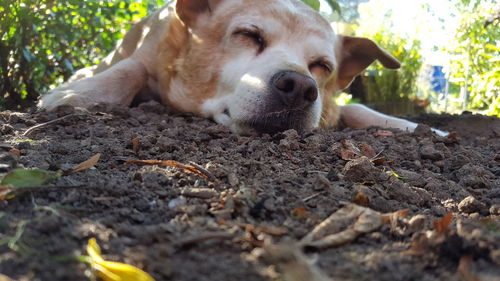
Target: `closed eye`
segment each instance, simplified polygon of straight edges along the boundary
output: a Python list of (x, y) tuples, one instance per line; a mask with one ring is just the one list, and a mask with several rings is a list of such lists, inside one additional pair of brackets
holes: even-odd
[(255, 30), (243, 28), (244, 29), (239, 29), (234, 32), (233, 35), (239, 35), (251, 40), (258, 48), (258, 52), (259, 54), (265, 49), (266, 45), (265, 41), (262, 35), (261, 34), (260, 30), (257, 29)]
[(333, 68), (331, 64), (330, 63), (323, 60), (318, 60), (313, 62), (309, 65), (309, 69), (311, 70), (318, 67), (322, 69), (328, 73), (331, 73), (333, 70)]

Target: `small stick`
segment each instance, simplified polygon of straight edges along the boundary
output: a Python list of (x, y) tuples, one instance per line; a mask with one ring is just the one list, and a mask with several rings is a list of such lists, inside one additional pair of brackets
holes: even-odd
[(190, 161), (189, 164), (194, 167), (200, 172), (206, 176), (209, 180), (213, 182), (217, 182), (218, 181), (216, 177), (211, 173), (199, 165), (194, 162)]
[(304, 202), (306, 202), (322, 194), (324, 192), (320, 192), (313, 194), (301, 200)]
[(75, 114), (70, 114), (44, 123), (43, 123), (33, 126), (26, 130), (22, 135), (23, 136), (27, 137), (34, 131), (42, 128), (52, 124), (56, 123), (69, 117), (76, 116)]

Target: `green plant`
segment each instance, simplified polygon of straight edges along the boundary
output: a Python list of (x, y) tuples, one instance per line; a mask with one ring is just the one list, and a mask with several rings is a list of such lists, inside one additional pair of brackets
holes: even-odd
[(450, 77), (456, 81), (462, 81), (458, 84), (465, 92), (462, 98), (463, 102), (463, 109), (483, 110), (489, 115), (494, 115), (500, 117), (500, 31), (498, 17), (498, 11), (495, 5), (495, 1), (489, 0), (484, 1), (478, 0), (455, 0), (459, 12), (460, 24), (456, 31), (454, 39), (445, 50), (451, 54), (450, 69)]
[(394, 102), (409, 97), (413, 97), (417, 91), (417, 87), (416, 83), (419, 72), (422, 66), (422, 58), (420, 54), (420, 42), (417, 40), (409, 40), (388, 32), (384, 32), (380, 31), (370, 37), (383, 48), (396, 57), (402, 64), (401, 68), (396, 71), (386, 69), (380, 64), (374, 64), (369, 67), (366, 72), (374, 76), (373, 83), (369, 84), (368, 92), (369, 92), (368, 102)]
[[(301, 0), (305, 3), (310, 6), (314, 9), (318, 11), (320, 10), (321, 3), (320, 0)], [(339, 13), (341, 12), (340, 7), (340, 6), (337, 1), (333, 0), (325, 0), (326, 2), (332, 10), (333, 11)]]
[(119, 1), (39, 0), (0, 0), (0, 108), (11, 108), (31, 105), (36, 101), (40, 93), (47, 91), (50, 85), (60, 83), (69, 77), (77, 69), (95, 64), (108, 53), (115, 43), (120, 38), (133, 22), (146, 15), (148, 11), (164, 1), (137, 1), (131, 0)]

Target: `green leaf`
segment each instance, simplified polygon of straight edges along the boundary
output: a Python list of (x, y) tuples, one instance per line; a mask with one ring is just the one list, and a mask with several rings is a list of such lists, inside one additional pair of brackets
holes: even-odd
[(0, 184), (5, 186), (9, 185), (11, 186), (20, 188), (25, 187), (31, 187), (42, 186), (52, 180), (59, 178), (62, 174), (59, 172), (55, 172), (37, 169), (13, 169), (4, 176), (0, 183)]
[(338, 13), (340, 16), (341, 12), (341, 8), (337, 1), (331, 0), (326, 0), (326, 1), (333, 11)]
[(319, 11), (320, 7), (320, 1), (318, 0), (301, 0), (305, 3), (317, 11)]

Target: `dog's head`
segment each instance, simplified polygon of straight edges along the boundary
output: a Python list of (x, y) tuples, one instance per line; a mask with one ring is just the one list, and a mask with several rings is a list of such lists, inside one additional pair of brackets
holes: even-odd
[(193, 112), (209, 117), (239, 133), (267, 132), (272, 133), (288, 129), (305, 130), (318, 126), (321, 121), (326, 124), (336, 123), (338, 112), (331, 109), (331, 100), (337, 91), (348, 86), (354, 77), (375, 60), (390, 68), (399, 68), (399, 62), (368, 39), (335, 35), (328, 22), (315, 11), (297, 0), (178, 0), (176, 6), (177, 16), (185, 30), (171, 25), (169, 35), (176, 34), (179, 38), (174, 40), (187, 47), (177, 47), (179, 53), (169, 66), (164, 66), (165, 77), (159, 77), (168, 94), (163, 97), (164, 101), (181, 110)]

